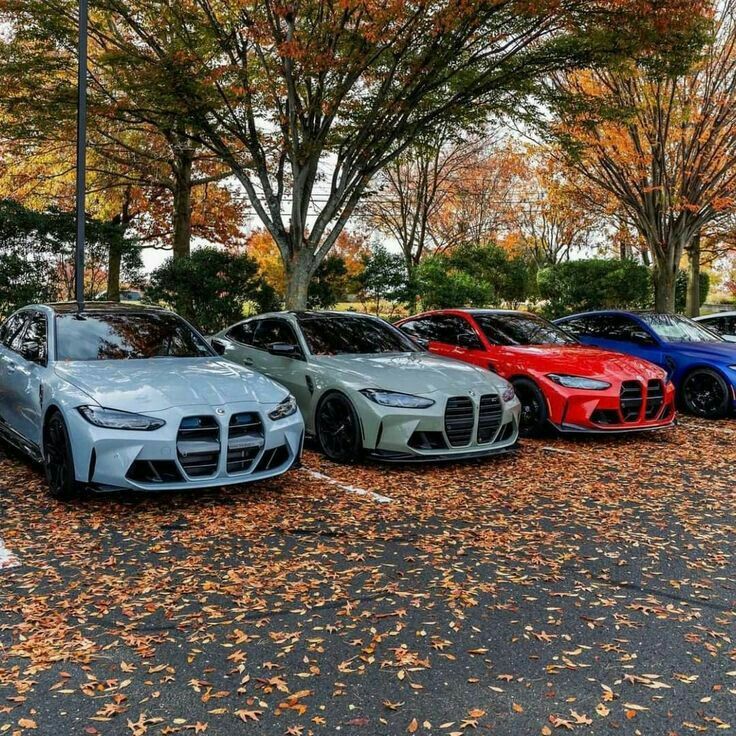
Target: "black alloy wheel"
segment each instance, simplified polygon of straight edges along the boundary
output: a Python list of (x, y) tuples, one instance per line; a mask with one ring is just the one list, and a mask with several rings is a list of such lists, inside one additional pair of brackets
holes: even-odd
[(547, 426), (548, 416), (547, 404), (544, 395), (537, 385), (531, 379), (519, 378), (514, 380), (512, 384), (521, 404), (521, 409), (519, 433), (523, 437), (533, 437), (541, 435)]
[(62, 501), (71, 498), (81, 489), (75, 477), (73, 456), (68, 432), (63, 417), (58, 413), (54, 413), (47, 422), (44, 432), (44, 466), (50, 494), (54, 498)]
[(316, 413), (316, 434), (322, 452), (331, 460), (341, 463), (352, 463), (358, 461), (362, 454), (362, 440), (359, 420), (356, 412), (350, 401), (343, 395), (337, 392), (333, 392), (328, 394), (321, 400)]
[(681, 392), (682, 405), (685, 411), (698, 417), (706, 419), (721, 419), (726, 417), (729, 411), (730, 395), (729, 387), (721, 376), (712, 369), (698, 369), (687, 375), (683, 382)]

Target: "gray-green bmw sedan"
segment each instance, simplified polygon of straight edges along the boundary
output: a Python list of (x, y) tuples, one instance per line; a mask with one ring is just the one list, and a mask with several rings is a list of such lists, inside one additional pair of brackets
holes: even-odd
[(347, 312), (280, 312), (250, 318), (218, 333), (211, 340), (214, 350), (234, 362), (253, 368), (285, 386), (294, 395), (305, 419), (307, 433), (315, 437), (323, 452), (333, 461), (354, 462), (364, 455), (390, 461), (405, 461), (474, 458), (505, 452), (517, 443), (520, 405), (510, 384), (493, 372), (426, 352), (395, 327), (377, 317)]

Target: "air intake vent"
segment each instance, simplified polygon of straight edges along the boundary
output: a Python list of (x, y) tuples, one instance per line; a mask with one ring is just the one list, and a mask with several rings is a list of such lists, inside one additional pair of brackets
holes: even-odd
[(445, 430), (449, 443), (454, 447), (466, 446), (470, 443), (472, 436), (474, 424), (474, 411), (473, 404), (470, 398), (466, 397), (450, 397), (447, 402), (445, 414)]
[(193, 416), (184, 418), (181, 422), (177, 438), (177, 448), (178, 458), (185, 472), (189, 477), (198, 478), (211, 476), (216, 474), (218, 468), (220, 453), (220, 428), (213, 416)]
[(479, 407), (479, 415), (477, 435), (477, 441), (479, 444), (490, 443), (494, 438), (500, 425), (503, 411), (500, 397), (497, 395), (485, 395), (481, 397)]
[(264, 435), (262, 422), (259, 415), (255, 413), (240, 413), (232, 416), (229, 425), (227, 460), (227, 472), (231, 474), (246, 472), (255, 460), (264, 444)]

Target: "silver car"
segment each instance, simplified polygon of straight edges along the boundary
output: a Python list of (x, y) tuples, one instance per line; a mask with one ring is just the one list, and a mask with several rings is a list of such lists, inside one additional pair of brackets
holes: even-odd
[(171, 490), (237, 484), (278, 475), (289, 469), (300, 457), (305, 427), (295, 400), (285, 389), (264, 376), (219, 358), (202, 336), (185, 321), (169, 311), (151, 307), (93, 303), (80, 313), (76, 304), (34, 305), (14, 313), (0, 328), (0, 433), (8, 441), (45, 466), (50, 492), (57, 498), (69, 497), (83, 485), (101, 489)]
[(284, 385), (295, 396), (305, 418), (307, 433), (316, 437), (323, 452), (337, 462), (353, 462), (365, 454), (388, 461), (455, 459), (485, 456), (507, 451), (517, 442), (520, 405), (510, 384), (490, 371), (428, 353), (387, 322), (370, 316), (343, 312), (287, 312), (264, 315), (244, 321), (219, 333), (211, 341), (216, 351), (236, 363), (252, 367)]

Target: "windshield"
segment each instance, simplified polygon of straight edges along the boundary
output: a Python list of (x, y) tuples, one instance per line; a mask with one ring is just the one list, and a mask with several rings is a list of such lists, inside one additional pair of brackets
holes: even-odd
[(723, 339), (704, 327), (685, 317), (677, 315), (652, 313), (639, 315), (642, 320), (656, 333), (659, 338), (667, 342), (724, 342)]
[(474, 314), (475, 319), (487, 338), (492, 344), (506, 346), (531, 345), (565, 345), (576, 344), (576, 340), (562, 330), (542, 319), (533, 315), (525, 314)]
[(182, 358), (205, 357), (214, 355), (204, 340), (198, 336), (186, 322), (174, 314), (151, 312), (127, 313), (118, 312), (102, 313), (84, 313), (81, 318), (76, 314), (56, 315), (56, 353), (58, 361), (85, 361), (142, 359), (171, 357)]
[(420, 352), (418, 347), (399, 331), (381, 320), (369, 317), (355, 316), (354, 317), (321, 315), (315, 316), (299, 316), (299, 323), (311, 353), (317, 355), (364, 354)]

